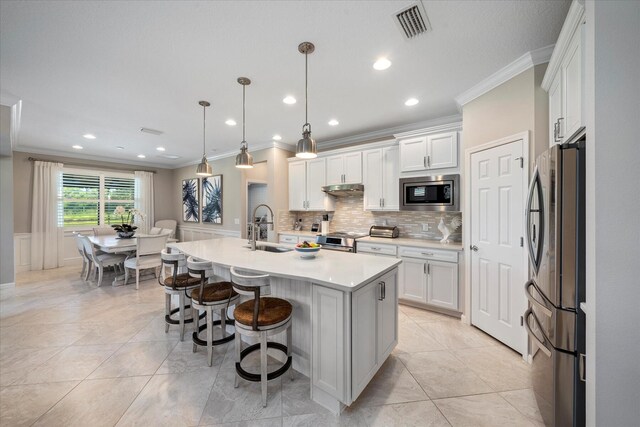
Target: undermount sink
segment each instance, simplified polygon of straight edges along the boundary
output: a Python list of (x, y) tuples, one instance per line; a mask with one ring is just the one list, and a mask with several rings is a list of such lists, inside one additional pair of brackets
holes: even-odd
[(255, 249), (259, 250), (276, 253), (283, 253), (290, 252), (294, 249), (288, 248), (269, 246), (259, 246)]

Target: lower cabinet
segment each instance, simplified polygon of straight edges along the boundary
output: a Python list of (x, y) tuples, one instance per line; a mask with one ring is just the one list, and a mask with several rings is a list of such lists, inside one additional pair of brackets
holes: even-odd
[(352, 294), (352, 400), (356, 399), (364, 389), (397, 344), (397, 309), (396, 275), (395, 271), (372, 282)]
[(401, 282), (399, 288), (399, 298), (406, 300), (427, 304), (426, 270), (427, 261), (410, 258), (402, 258), (403, 262), (401, 265)]

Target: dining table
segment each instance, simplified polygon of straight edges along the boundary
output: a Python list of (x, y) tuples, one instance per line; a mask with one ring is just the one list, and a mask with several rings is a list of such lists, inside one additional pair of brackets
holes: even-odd
[[(127, 238), (121, 238), (116, 235), (100, 235), (98, 236), (87, 236), (93, 245), (100, 250), (107, 253), (119, 253), (128, 252), (135, 253), (137, 246), (137, 237)], [(113, 287), (125, 285), (125, 274), (116, 274), (112, 283)], [(169, 238), (166, 243), (174, 243), (178, 240), (174, 238)]]

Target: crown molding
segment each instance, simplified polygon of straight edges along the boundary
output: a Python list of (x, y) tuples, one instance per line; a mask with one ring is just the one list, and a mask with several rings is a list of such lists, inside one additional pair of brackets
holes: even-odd
[(513, 78), (523, 72), (535, 66), (549, 61), (554, 50), (554, 45), (550, 45), (526, 53), (511, 63), (491, 75), (455, 98), (458, 108), (461, 112), (463, 106)]
[(403, 138), (421, 135), (462, 130), (463, 125), (463, 121), (457, 121), (455, 122), (449, 123), (436, 126), (432, 126), (425, 128), (418, 129), (406, 132), (395, 134), (394, 135), (395, 138)]
[(347, 145), (351, 145), (384, 139), (394, 138), (396, 134), (418, 130), (452, 123), (453, 122), (461, 122), (462, 117), (458, 114), (404, 125), (401, 125), (383, 129), (325, 141), (319, 142), (317, 147), (322, 151), (337, 148)]
[(551, 57), (541, 85), (544, 90), (548, 92), (553, 80), (561, 66), (561, 62), (569, 48), (570, 41), (581, 23), (583, 23), (585, 18), (585, 6), (578, 1), (574, 0), (571, 5), (557, 40), (555, 48)]

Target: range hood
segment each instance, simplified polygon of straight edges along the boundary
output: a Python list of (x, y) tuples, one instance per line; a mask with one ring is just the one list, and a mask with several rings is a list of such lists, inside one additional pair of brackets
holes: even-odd
[(353, 195), (357, 195), (362, 194), (364, 190), (364, 186), (361, 184), (338, 184), (336, 185), (324, 186), (320, 189), (330, 195), (338, 197), (343, 197)]

